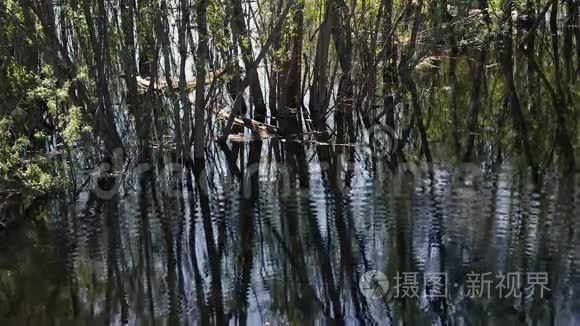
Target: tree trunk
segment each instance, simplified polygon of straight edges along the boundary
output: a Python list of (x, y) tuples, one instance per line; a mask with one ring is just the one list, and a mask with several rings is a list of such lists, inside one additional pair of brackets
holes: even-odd
[(301, 131), (298, 121), (298, 112), (302, 105), (301, 83), (302, 61), (302, 53), (304, 33), (304, 2), (300, 0), (296, 4), (294, 8), (293, 19), (293, 27), (295, 30), (292, 38), (290, 42), (290, 60), (285, 64), (285, 68), (281, 76), (283, 80), (280, 92), (281, 104), (279, 108), (280, 132), (283, 135), (288, 135), (292, 133), (297, 133)]
[(199, 41), (197, 54), (196, 73), (197, 71), (195, 106), (195, 120), (194, 143), (194, 157), (196, 160), (204, 157), (205, 141), (205, 86), (207, 59), (209, 50), (208, 47), (208, 42), (207, 17), (206, 19), (207, 12), (208, 0), (199, 0), (197, 8), (197, 20), (199, 37)]
[(262, 90), (260, 84), (258, 73), (250, 73), (249, 70), (254, 69), (253, 64), (254, 60), (250, 35), (245, 22), (243, 8), (240, 0), (231, 0), (232, 9), (233, 11), (232, 28), (236, 40), (241, 50), (242, 60), (244, 62), (246, 69), (246, 76), (252, 77), (249, 81), (250, 91), (250, 95), (253, 101), (255, 110), (254, 115), (254, 119), (260, 122), (265, 122), (267, 110)]
[(179, 78), (179, 93), (184, 112), (183, 117), (183, 154), (182, 152), (183, 161), (188, 165), (191, 161), (191, 143), (190, 141), (191, 137), (190, 133), (191, 119), (191, 105), (187, 91), (186, 74), (185, 70), (188, 54), (187, 39), (189, 35), (189, 2), (186, 0), (180, 0), (180, 7), (181, 19), (179, 23), (178, 37), (180, 61)]
[(311, 117), (313, 121), (314, 128), (319, 131), (323, 131), (325, 128), (325, 116), (328, 103), (329, 95), (327, 69), (328, 71), (329, 52), (331, 29), (331, 17), (332, 11), (329, 6), (326, 6), (326, 12), (325, 17), (320, 27), (315, 59), (313, 70), (313, 82), (311, 87), (310, 104)]

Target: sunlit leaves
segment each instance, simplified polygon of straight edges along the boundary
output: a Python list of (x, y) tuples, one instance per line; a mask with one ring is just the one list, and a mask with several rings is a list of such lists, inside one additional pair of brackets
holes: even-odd
[(11, 140), (11, 134), (10, 130), (13, 122), (8, 118), (2, 118), (0, 121), (0, 177), (6, 180), (21, 180), (26, 186), (37, 189), (47, 189), (50, 185), (52, 181), (51, 175), (47, 172), (46, 167), (47, 161), (41, 158), (37, 158), (33, 160), (29, 159), (25, 159), (27, 153), (31, 148), (31, 141), (25, 137), (19, 137), (13, 143)]

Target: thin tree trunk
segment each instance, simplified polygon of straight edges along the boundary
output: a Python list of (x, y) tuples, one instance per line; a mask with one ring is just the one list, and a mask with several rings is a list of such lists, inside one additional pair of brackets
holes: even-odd
[(232, 29), (237, 42), (241, 50), (242, 60), (244, 62), (246, 69), (246, 74), (249, 78), (250, 93), (254, 106), (254, 119), (259, 122), (265, 122), (266, 118), (267, 110), (262, 90), (260, 84), (258, 73), (250, 73), (249, 69), (254, 69), (253, 64), (254, 60), (252, 48), (251, 38), (245, 22), (243, 8), (240, 0), (231, 0), (232, 10), (233, 10)]
[(183, 135), (181, 125), (181, 118), (179, 100), (171, 75), (171, 71), (173, 71), (173, 56), (170, 50), (169, 27), (169, 22), (167, 18), (169, 14), (166, 1), (162, 0), (161, 5), (161, 10), (163, 15), (161, 32), (159, 36), (160, 37), (164, 60), (164, 65), (165, 79), (168, 86), (168, 91), (171, 102), (173, 106), (174, 135), (176, 159), (178, 161), (182, 160), (183, 142)]
[(294, 7), (293, 23), (294, 33), (290, 43), (290, 58), (286, 65), (285, 71), (281, 74), (283, 78), (282, 87), (280, 91), (281, 104), (279, 108), (280, 132), (283, 136), (293, 133), (297, 133), (301, 132), (298, 120), (298, 112), (302, 105), (301, 77), (302, 67), (302, 55), (304, 32), (304, 4), (303, 0), (299, 0)]
[(179, 93), (184, 112), (183, 117), (183, 151), (182, 155), (184, 164), (190, 164), (191, 160), (191, 144), (190, 139), (191, 113), (192, 109), (187, 90), (186, 73), (185, 69), (188, 55), (188, 45), (187, 41), (189, 34), (189, 23), (190, 19), (189, 12), (189, 4), (188, 0), (180, 0), (180, 8), (181, 18), (179, 24), (178, 37), (180, 61), (179, 76)]
[(392, 105), (394, 99), (392, 95), (396, 81), (397, 52), (395, 47), (393, 44), (393, 39), (394, 31), (393, 33), (392, 15), (393, 7), (392, 0), (383, 0), (384, 12), (384, 16), (383, 45), (384, 49), (383, 54), (383, 69), (382, 73), (383, 77), (383, 96), (384, 100), (383, 109), (386, 115), (386, 125), (394, 129), (395, 123), (394, 110), (395, 106)]
[(503, 6), (503, 15), (502, 19), (505, 29), (501, 35), (501, 40), (503, 44), (503, 50), (501, 54), (500, 62), (504, 79), (504, 85), (505, 101), (506, 107), (510, 108), (514, 125), (514, 129), (517, 130), (520, 146), (522, 149), (534, 176), (538, 174), (538, 169), (529, 143), (528, 130), (517, 93), (513, 73), (513, 47), (512, 32), (513, 24), (511, 16), (511, 9), (513, 5), (513, 0), (506, 0)]
[(325, 17), (320, 28), (313, 71), (314, 76), (311, 88), (310, 101), (310, 105), (311, 117), (313, 121), (314, 128), (319, 131), (323, 131), (325, 128), (325, 116), (329, 98), (328, 79), (327, 73), (329, 58), (329, 51), (331, 31), (331, 17), (332, 12), (330, 6), (326, 6), (326, 10)]
[(205, 86), (207, 59), (209, 53), (208, 44), (208, 38), (209, 40), (207, 25), (207, 12), (208, 0), (199, 0), (197, 8), (197, 19), (199, 38), (196, 69), (197, 73), (195, 107), (195, 122), (194, 145), (194, 158), (197, 159), (203, 158), (204, 154), (205, 144)]
[(478, 124), (479, 113), (482, 105), (482, 91), (485, 75), (485, 67), (487, 63), (487, 48), (483, 47), (481, 51), (481, 55), (477, 64), (478, 65), (478, 69), (474, 79), (470, 102), (470, 107), (468, 131), (469, 133), (465, 153), (463, 157), (463, 161), (470, 161), (472, 158), (476, 134), (477, 134), (479, 129)]

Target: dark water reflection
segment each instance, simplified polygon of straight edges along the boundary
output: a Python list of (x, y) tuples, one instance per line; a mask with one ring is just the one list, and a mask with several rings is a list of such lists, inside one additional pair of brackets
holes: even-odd
[[(515, 324), (538, 325), (575, 325), (580, 323), (580, 228), (580, 180), (575, 176), (561, 177), (549, 174), (536, 184), (509, 164), (457, 166), (441, 163), (435, 165), (433, 176), (409, 165), (393, 170), (385, 162), (356, 147), (333, 148), (261, 142), (234, 145), (229, 151), (214, 151), (205, 162), (203, 171), (197, 161), (193, 176), (159, 168), (142, 174), (129, 173), (120, 194), (106, 201), (85, 191), (75, 205), (68, 205), (58, 196), (34, 211), (35, 219), (2, 236), (0, 259), (0, 325), (179, 324), (301, 325), (334, 323), (396, 325), (492, 325)], [(490, 273), (494, 277), (500, 273), (549, 273), (548, 292), (519, 298), (492, 291), (490, 297), (468, 295), (470, 273)], [(359, 288), (359, 279), (369, 270), (382, 271), (390, 281), (391, 291), (379, 299), (368, 298)], [(395, 297), (395, 278), (405, 272), (418, 274), (418, 297)], [(434, 284), (425, 285), (424, 276), (436, 272), (447, 273), (447, 296), (433, 298)], [(525, 276), (517, 291), (530, 286)]]

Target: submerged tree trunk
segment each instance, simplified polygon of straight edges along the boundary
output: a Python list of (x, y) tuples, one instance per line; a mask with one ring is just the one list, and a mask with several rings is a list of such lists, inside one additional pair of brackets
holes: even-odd
[(382, 2), (384, 7), (383, 38), (383, 69), (382, 73), (383, 81), (383, 101), (384, 99), (383, 109), (386, 115), (386, 125), (392, 128), (395, 126), (394, 106), (392, 105), (394, 102), (393, 94), (396, 81), (397, 52), (393, 40), (394, 33), (392, 20), (393, 6), (392, 0), (383, 0)]
[(520, 146), (523, 151), (534, 176), (539, 172), (529, 143), (528, 129), (521, 107), (515, 84), (513, 72), (513, 45), (512, 34), (513, 22), (511, 16), (511, 9), (513, 5), (513, 0), (506, 0), (503, 6), (503, 15), (504, 29), (501, 33), (502, 50), (500, 56), (500, 62), (504, 79), (505, 106), (511, 110), (514, 129), (517, 130)]
[[(139, 93), (137, 84), (138, 66), (136, 60), (135, 31), (135, 23), (134, 18), (137, 13), (133, 1), (122, 0), (120, 6), (124, 43), (126, 48), (123, 52), (123, 67), (125, 75), (125, 80), (127, 84), (127, 95), (129, 112), (136, 121), (135, 125), (137, 137), (138, 146), (140, 153), (140, 161), (148, 160), (150, 141), (150, 129), (149, 125), (151, 116), (149, 112), (151, 107), (144, 96)], [(143, 23), (137, 23), (137, 32), (143, 32)], [(152, 42), (153, 37), (149, 37), (149, 42)]]
[(311, 88), (310, 101), (309, 105), (314, 128), (319, 131), (325, 131), (325, 117), (328, 104), (329, 94), (329, 89), (327, 72), (329, 59), (329, 52), (331, 31), (332, 11), (328, 5), (327, 5), (324, 19), (320, 27), (314, 62), (313, 73), (314, 74)]
[(265, 122), (266, 118), (267, 110), (262, 90), (260, 84), (258, 73), (250, 73), (251, 69), (258, 69), (253, 67), (254, 59), (250, 34), (246, 25), (244, 13), (241, 0), (231, 0), (232, 10), (233, 11), (232, 26), (233, 33), (236, 41), (241, 50), (242, 60), (244, 62), (246, 69), (246, 76), (249, 77), (250, 95), (254, 105), (254, 119), (259, 122)]
[(294, 7), (293, 18), (293, 27), (295, 31), (289, 45), (290, 58), (285, 65), (285, 69), (280, 73), (281, 81), (281, 87), (279, 96), (281, 100), (279, 108), (279, 118), (280, 134), (287, 135), (300, 132), (298, 112), (302, 105), (301, 79), (302, 65), (302, 55), (304, 32), (304, 2), (299, 0)]
[(336, 52), (342, 75), (340, 76), (337, 96), (336, 100), (335, 119), (335, 127), (337, 130), (337, 143), (344, 143), (344, 129), (348, 130), (351, 137), (351, 142), (354, 142), (353, 118), (352, 111), (353, 101), (352, 62), (352, 34), (350, 18), (348, 8), (343, 1), (331, 1), (327, 3), (330, 8), (331, 29)]
[(191, 111), (192, 109), (187, 90), (186, 73), (186, 64), (188, 56), (188, 44), (187, 40), (189, 36), (190, 21), (189, 10), (189, 4), (188, 0), (180, 0), (180, 8), (181, 18), (179, 24), (178, 37), (180, 62), (179, 67), (179, 92), (184, 114), (183, 115), (183, 151), (182, 155), (184, 163), (190, 164), (191, 160), (191, 136), (190, 132), (191, 120)]
[(479, 131), (479, 115), (482, 104), (482, 90), (485, 76), (485, 72), (487, 61), (487, 48), (484, 47), (481, 51), (481, 54), (477, 64), (477, 72), (475, 72), (475, 78), (473, 81), (472, 91), (470, 101), (470, 105), (468, 131), (469, 132), (466, 145), (466, 149), (462, 159), (469, 162), (472, 158), (474, 145), (476, 136)]
[(552, 95), (554, 109), (556, 114), (556, 121), (558, 125), (556, 129), (556, 142), (557, 140), (562, 155), (565, 161), (566, 170), (571, 171), (575, 169), (575, 165), (574, 150), (571, 143), (570, 135), (568, 131), (568, 125), (576, 126), (576, 123), (569, 124), (568, 113), (568, 88), (564, 91), (563, 83), (559, 81), (565, 80), (562, 76), (559, 54), (559, 50), (558, 27), (557, 23), (558, 15), (558, 1), (553, 1), (552, 8), (550, 15), (550, 25), (552, 45), (552, 49), (555, 69), (554, 72), (554, 78), (556, 81), (556, 96)]
[(197, 74), (195, 105), (195, 122), (194, 145), (194, 158), (197, 159), (203, 158), (205, 146), (205, 96), (206, 62), (209, 53), (208, 46), (208, 42), (207, 17), (206, 19), (207, 12), (208, 0), (199, 0), (197, 8), (197, 20), (199, 36), (199, 42), (198, 46), (196, 70)]
[(170, 100), (173, 106), (173, 122), (175, 130), (174, 132), (175, 152), (176, 161), (179, 162), (183, 159), (182, 152), (183, 154), (183, 135), (181, 123), (181, 109), (177, 92), (178, 91), (174, 86), (174, 82), (170, 73), (173, 71), (173, 55), (170, 49), (170, 41), (169, 37), (170, 27), (167, 15), (169, 14), (167, 6), (167, 2), (164, 0), (161, 3), (161, 12), (164, 13), (162, 20), (162, 27), (160, 28), (159, 39), (160, 37), (163, 56), (163, 65), (165, 76), (165, 80), (168, 86), (168, 91)]

